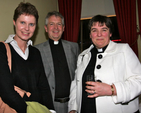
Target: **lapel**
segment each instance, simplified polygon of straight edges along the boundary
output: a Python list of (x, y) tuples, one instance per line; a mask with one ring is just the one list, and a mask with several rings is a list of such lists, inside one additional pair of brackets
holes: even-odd
[(71, 48), (69, 44), (64, 40), (62, 40), (62, 43), (66, 57), (67, 63), (68, 63), (68, 67), (70, 72), (71, 80), (72, 78), (72, 72), (70, 71), (71, 69), (71, 65), (70, 65), (72, 61), (73, 56), (72, 58)]
[(46, 41), (46, 43), (44, 45), (43, 49), (45, 56), (46, 59), (47, 57), (47, 62), (46, 62), (50, 67), (50, 68), (52, 72), (54, 77), (54, 69), (52, 56), (50, 47), (49, 42), (50, 41)]
[(113, 53), (116, 49), (116, 45), (118, 44), (110, 40), (109, 44), (104, 53)]

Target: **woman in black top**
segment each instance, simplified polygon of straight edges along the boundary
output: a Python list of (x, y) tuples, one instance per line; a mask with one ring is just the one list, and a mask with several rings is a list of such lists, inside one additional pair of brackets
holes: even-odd
[[(15, 27), (15, 35), (11, 35), (6, 41), (7, 44), (8, 42), (11, 50), (12, 58), (12, 68), (11, 73), (8, 64), (6, 50), (4, 43), (0, 43), (0, 63), (1, 61), (0, 70), (0, 96), (4, 102), (14, 109), (19, 113), (26, 113), (27, 105), (25, 101), (33, 101), (38, 102), (44, 105), (48, 108), (50, 109), (54, 109), (52, 98), (49, 86), (45, 73), (40, 53), (35, 47), (31, 46), (32, 42), (30, 39), (33, 35), (38, 21), (38, 12), (35, 7), (32, 4), (28, 3), (20, 3), (18, 7), (15, 10), (13, 19), (13, 23)], [(14, 90), (14, 85), (17, 86), (22, 89), (31, 93), (31, 97), (27, 97), (25, 94), (23, 98)]]

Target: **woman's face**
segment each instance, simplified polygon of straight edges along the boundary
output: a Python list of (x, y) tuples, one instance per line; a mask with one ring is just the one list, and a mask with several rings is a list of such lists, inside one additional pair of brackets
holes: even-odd
[(17, 40), (27, 41), (33, 36), (36, 26), (36, 18), (32, 15), (27, 15), (23, 14), (19, 16), (15, 22), (13, 19), (13, 23), (15, 27), (15, 31), (16, 33), (14, 39)]
[(106, 46), (108, 43), (109, 45), (110, 38), (112, 35), (110, 32), (108, 27), (104, 24), (103, 23), (103, 27), (100, 23), (99, 25), (99, 22), (96, 23), (95, 22), (91, 28), (90, 37), (93, 43), (93, 45), (94, 43), (97, 48), (102, 48)]

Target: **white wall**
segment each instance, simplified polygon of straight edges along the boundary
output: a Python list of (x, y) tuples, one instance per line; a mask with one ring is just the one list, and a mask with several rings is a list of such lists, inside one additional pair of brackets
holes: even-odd
[(114, 5), (113, 4), (113, 0), (82, 0), (82, 5), (81, 18), (89, 17), (93, 17), (93, 16), (98, 14), (105, 15), (115, 15)]

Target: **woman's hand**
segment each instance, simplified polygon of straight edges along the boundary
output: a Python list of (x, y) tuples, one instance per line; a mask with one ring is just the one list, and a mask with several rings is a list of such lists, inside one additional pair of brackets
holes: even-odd
[[(111, 86), (110, 85), (105, 83), (95, 82), (88, 81), (87, 83), (86, 81), (87, 87), (86, 85), (86, 90), (84, 90), (88, 93), (94, 94), (92, 95), (88, 95), (89, 98), (92, 98), (100, 96), (111, 96), (112, 95)], [(114, 91), (116, 92), (116, 90), (114, 86)], [(115, 94), (116, 96), (116, 93), (113, 93)]]
[(68, 113), (77, 113), (75, 112), (77, 111), (73, 110)]

